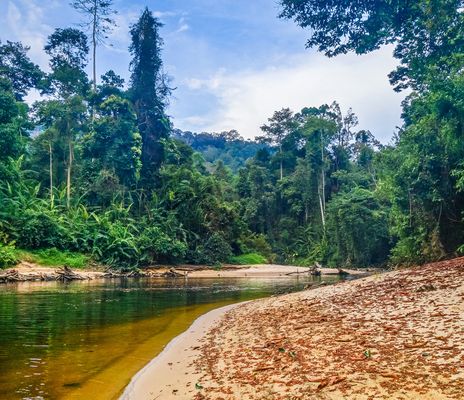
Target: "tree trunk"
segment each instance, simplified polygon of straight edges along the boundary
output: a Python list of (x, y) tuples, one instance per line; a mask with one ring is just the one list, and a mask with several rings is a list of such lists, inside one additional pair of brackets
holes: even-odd
[(321, 214), (321, 218), (323, 227), (325, 228), (325, 212), (322, 199), (321, 191), (319, 189), (319, 199)]
[(94, 5), (93, 24), (92, 36), (93, 52), (93, 84), (94, 92), (96, 92), (96, 57), (97, 37), (97, 31), (96, 33), (97, 25), (97, 7), (96, 0)]
[(283, 178), (283, 168), (282, 151), (282, 145), (279, 146), (280, 160), (280, 180), (284, 179)]
[(50, 141), (49, 146), (49, 175), (50, 195), (50, 203), (52, 209), (54, 206), (54, 202), (53, 183), (53, 153), (52, 144)]
[(67, 208), (70, 208), (71, 192), (71, 182), (72, 166), (74, 157), (73, 152), (73, 144), (71, 138), (69, 141), (69, 153), (68, 158), (67, 179), (67, 184), (66, 188), (67, 198)]
[(324, 149), (323, 138), (322, 129), (321, 132), (321, 178), (322, 185), (321, 183), (322, 201), (323, 207), (324, 213), (326, 208), (325, 191), (325, 182), (324, 157)]
[(325, 227), (325, 208), (326, 210), (325, 203), (325, 181), (324, 160), (324, 152), (323, 133), (321, 129), (320, 133), (321, 149), (321, 183), (319, 193), (319, 199), (321, 211), (321, 218), (324, 229)]

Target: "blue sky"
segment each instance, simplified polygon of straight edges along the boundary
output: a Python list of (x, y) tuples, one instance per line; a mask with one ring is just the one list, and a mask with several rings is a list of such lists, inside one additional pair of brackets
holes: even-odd
[[(127, 79), (129, 75), (129, 27), (147, 5), (164, 24), (161, 33), (165, 42), (163, 54), (166, 71), (173, 77), (172, 86), (176, 87), (168, 112), (177, 128), (195, 131), (216, 131), (236, 129), (244, 136), (251, 138), (259, 134), (259, 128), (274, 111), (287, 106), (297, 112), (303, 107), (338, 101), (344, 110), (351, 106), (360, 119), (360, 128), (369, 129), (384, 142), (388, 142), (400, 122), (400, 104), (405, 95), (393, 93), (386, 75), (396, 66), (389, 47), (365, 56), (349, 55), (328, 59), (312, 50), (305, 49), (307, 33), (292, 22), (279, 20), (277, 0), (153, 0), (140, 1), (115, 0), (118, 26), (111, 35), (107, 46), (99, 48), (98, 63), (99, 75), (111, 68)], [(30, 57), (43, 68), (47, 69), (47, 59), (42, 49), (48, 35), (57, 27), (71, 26), (78, 23), (81, 17), (68, 4), (68, 0), (0, 0), (0, 40), (19, 40), (31, 47)]]

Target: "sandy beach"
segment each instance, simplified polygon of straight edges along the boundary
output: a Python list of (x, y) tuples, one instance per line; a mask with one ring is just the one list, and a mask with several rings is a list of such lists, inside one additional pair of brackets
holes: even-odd
[(269, 399), (460, 399), (464, 398), (464, 257), (406, 270), (401, 270), (307, 291), (250, 302), (213, 311), (198, 319), (188, 331), (173, 341), (163, 352), (136, 375), (121, 399), (197, 399), (236, 400)]

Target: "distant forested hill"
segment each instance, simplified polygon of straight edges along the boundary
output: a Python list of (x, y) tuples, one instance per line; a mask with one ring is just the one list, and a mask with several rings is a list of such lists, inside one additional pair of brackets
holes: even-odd
[(238, 132), (234, 130), (226, 132), (216, 133), (210, 133), (204, 132), (200, 133), (196, 133), (188, 131), (183, 131), (179, 129), (174, 129), (172, 133), (173, 138), (181, 140), (191, 146), (197, 152), (201, 153), (207, 164), (213, 164), (217, 161), (220, 160), (234, 172), (244, 166), (247, 160), (255, 156), (258, 150), (269, 146), (251, 140), (247, 140), (240, 136)]

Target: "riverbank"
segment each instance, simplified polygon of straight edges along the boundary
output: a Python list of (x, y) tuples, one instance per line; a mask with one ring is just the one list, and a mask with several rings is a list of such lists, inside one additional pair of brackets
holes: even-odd
[(218, 399), (341, 399), (464, 399), (464, 257), (406, 270), (396, 271), (308, 291), (256, 301), (208, 314), (190, 328), (189, 332), (172, 344), (135, 377), (123, 396), (123, 400), (136, 399)]
[[(75, 273), (74, 280), (89, 280), (124, 277), (136, 277), (157, 278), (168, 277), (211, 278), (221, 277), (228, 278), (255, 277), (273, 277), (310, 274), (310, 268), (282, 265), (276, 265), (264, 264), (262, 265), (245, 265), (241, 266), (233, 265), (224, 265), (219, 268), (215, 268), (208, 266), (196, 266), (184, 265), (175, 267), (169, 266), (158, 266), (138, 271), (126, 273), (119, 273), (115, 271), (108, 271), (101, 267), (90, 269), (75, 269), (71, 271)], [(71, 276), (67, 279), (60, 267), (48, 267), (29, 262), (21, 262), (15, 267), (0, 271), (0, 283), (36, 281), (73, 280)], [(322, 268), (320, 270), (321, 275), (339, 275), (338, 269)], [(344, 270), (344, 273), (351, 275), (358, 275), (365, 274), (367, 271), (359, 270)]]

